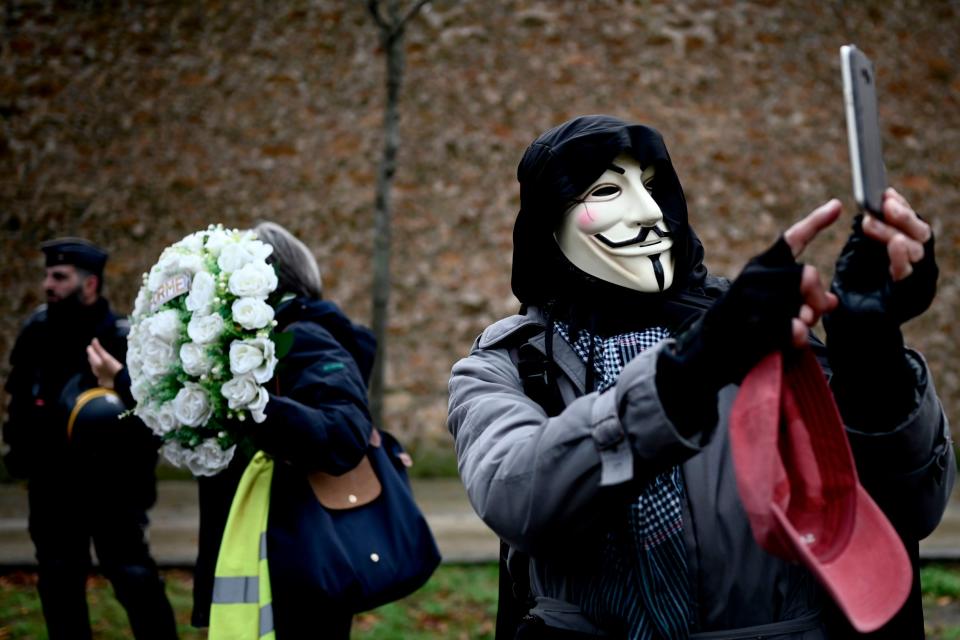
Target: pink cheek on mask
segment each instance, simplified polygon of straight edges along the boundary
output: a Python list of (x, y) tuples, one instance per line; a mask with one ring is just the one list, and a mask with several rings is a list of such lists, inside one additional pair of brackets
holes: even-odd
[(588, 207), (584, 205), (581, 212), (577, 216), (577, 225), (580, 230), (586, 232), (590, 232), (592, 227), (595, 225), (596, 221), (594, 217), (591, 213)]

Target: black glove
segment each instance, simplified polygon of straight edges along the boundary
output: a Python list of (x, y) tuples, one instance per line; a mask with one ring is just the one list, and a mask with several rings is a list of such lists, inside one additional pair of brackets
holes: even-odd
[(828, 356), (833, 374), (831, 384), (840, 412), (847, 424), (861, 430), (879, 431), (895, 427), (915, 408), (917, 377), (905, 355), (901, 324), (923, 313), (930, 305), (935, 295), (938, 271), (935, 259), (933, 235), (924, 245), (924, 257), (913, 266), (913, 272), (905, 279), (894, 283), (889, 272), (889, 259), (885, 245), (866, 236), (862, 229), (862, 216), (856, 216), (851, 234), (839, 256), (831, 289), (840, 301), (837, 309), (824, 317)]
[(791, 321), (798, 315), (802, 300), (800, 289), (803, 266), (795, 261), (789, 246), (782, 237), (770, 249), (750, 260), (728, 290), (691, 328), (679, 335), (674, 349), (663, 351), (658, 360), (656, 381), (661, 400), (672, 421), (685, 431), (695, 431), (716, 419), (716, 392), (729, 383), (739, 383), (754, 365), (770, 352), (787, 348), (792, 344)]

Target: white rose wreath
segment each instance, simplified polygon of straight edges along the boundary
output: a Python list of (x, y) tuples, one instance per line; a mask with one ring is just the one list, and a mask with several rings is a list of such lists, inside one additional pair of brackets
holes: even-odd
[(244, 437), (239, 425), (248, 418), (262, 423), (269, 396), (263, 385), (273, 377), (278, 360), (278, 336), (274, 334), (274, 293), (279, 283), (274, 268), (267, 262), (273, 248), (257, 239), (253, 231), (226, 230), (221, 224), (192, 234), (164, 250), (156, 264), (144, 276), (131, 319), (127, 360), (136, 405), (132, 412), (163, 440), (162, 454), (175, 465), (188, 468), (194, 475), (213, 475), (227, 466)]

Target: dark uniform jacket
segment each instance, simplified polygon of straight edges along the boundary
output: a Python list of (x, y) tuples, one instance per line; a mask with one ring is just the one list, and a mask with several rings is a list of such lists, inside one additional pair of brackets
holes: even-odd
[(10, 359), (12, 369), (5, 388), (10, 395), (8, 418), (3, 430), (4, 440), (10, 449), (4, 459), (9, 472), (15, 477), (28, 478), (35, 484), (49, 480), (54, 482), (79, 468), (87, 475), (102, 471), (114, 480), (124, 477), (123, 488), (137, 498), (138, 506), (148, 508), (155, 500), (154, 468), (158, 442), (140, 421), (132, 417), (102, 426), (95, 441), (90, 440), (81, 448), (69, 444), (66, 424), (75, 399), (82, 391), (98, 386), (87, 359), (86, 348), (94, 337), (118, 360), (125, 361), (128, 322), (113, 313), (106, 299), (100, 297), (92, 306), (66, 303), (53, 309), (43, 305), (26, 321), (15, 343)]

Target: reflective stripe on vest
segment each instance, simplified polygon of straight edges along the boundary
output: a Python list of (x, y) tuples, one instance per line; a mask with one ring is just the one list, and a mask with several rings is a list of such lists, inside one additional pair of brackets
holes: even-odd
[(273, 461), (258, 451), (244, 472), (232, 502), (216, 565), (208, 640), (275, 640), (267, 550), (266, 534)]

